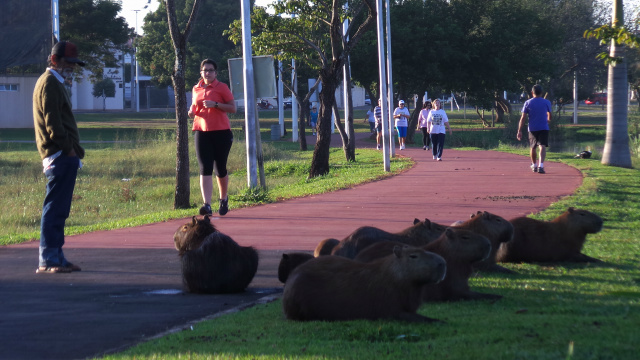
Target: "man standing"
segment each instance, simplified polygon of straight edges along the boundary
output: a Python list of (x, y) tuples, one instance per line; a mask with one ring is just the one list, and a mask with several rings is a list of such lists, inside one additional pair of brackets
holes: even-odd
[[(522, 115), (519, 124), (516, 138), (520, 141), (522, 137), (522, 130), (525, 120), (529, 117), (528, 130), (530, 145), (531, 168), (533, 172), (545, 174), (544, 162), (548, 145), (549, 125), (552, 117), (551, 103), (542, 97), (542, 87), (536, 83), (532, 89), (533, 98), (526, 101), (522, 110)], [(539, 147), (539, 162), (537, 165), (536, 147)]]
[(383, 119), (382, 116), (381, 99), (378, 100), (378, 105), (376, 106), (374, 110), (375, 122), (376, 138), (377, 146), (377, 150), (381, 150), (382, 128)]
[(55, 44), (49, 58), (49, 66), (36, 83), (33, 95), (33, 109), (35, 136), (38, 150), (43, 162), (44, 173), (47, 178), (46, 193), (42, 210), (38, 273), (67, 273), (81, 270), (79, 266), (69, 263), (62, 252), (65, 222), (69, 215), (78, 170), (82, 165), (81, 160), (84, 156), (84, 149), (80, 146), (78, 129), (72, 110), (72, 105), (67, 90), (64, 85), (65, 79), (70, 79), (76, 64), (84, 67), (85, 63), (77, 58), (78, 54), (77, 48), (73, 43), (62, 41)]

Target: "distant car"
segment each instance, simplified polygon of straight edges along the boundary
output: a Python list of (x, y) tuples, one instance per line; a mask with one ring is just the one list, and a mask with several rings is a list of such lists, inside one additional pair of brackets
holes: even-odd
[(286, 109), (291, 109), (292, 107), (292, 100), (289, 96), (289, 98), (284, 98), (283, 101), (283, 108)]
[(365, 100), (364, 101), (365, 105), (371, 105), (371, 101), (369, 97), (365, 97)]
[(585, 100), (585, 104), (590, 105), (606, 105), (607, 103), (607, 94), (605, 93), (598, 93), (592, 95), (587, 99)]

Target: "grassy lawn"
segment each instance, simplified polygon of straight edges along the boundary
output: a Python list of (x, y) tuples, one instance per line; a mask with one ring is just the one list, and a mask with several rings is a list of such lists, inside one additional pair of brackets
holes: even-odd
[[(69, 235), (145, 224), (195, 215), (201, 203), (198, 175), (198, 167), (191, 142), (190, 147), (190, 209), (173, 210), (176, 154), (174, 120), (166, 121), (172, 113), (159, 112), (155, 113), (125, 113), (119, 117), (111, 113), (77, 114), (83, 146), (88, 150), (82, 168), (79, 172), (70, 216), (66, 223), (65, 233)], [(277, 113), (264, 110), (261, 131), (265, 164), (266, 190), (259, 189), (251, 191), (247, 189), (247, 182), (244, 134), (241, 129), (243, 121), (237, 117), (232, 120), (235, 142), (229, 157), (230, 187), (230, 208), (238, 208), (341, 189), (365, 182), (393, 175), (411, 166), (411, 160), (404, 158), (392, 159), (391, 173), (384, 173), (377, 150), (358, 149), (355, 163), (347, 163), (340, 147), (331, 149), (330, 159), (331, 171), (325, 176), (307, 180), (313, 147), (301, 152), (298, 144), (290, 141), (270, 141), (270, 125), (277, 123)], [(3, 129), (0, 138), (0, 202), (10, 211), (0, 212), (0, 245), (23, 242), (39, 238), (40, 217), (46, 182), (35, 146), (32, 129)], [(359, 131), (368, 131), (368, 125), (359, 122), (357, 126)]]
[[(284, 318), (279, 300), (197, 324), (191, 329), (141, 344), (124, 352), (104, 357), (110, 359), (375, 359), (638, 359), (637, 328), (640, 323), (640, 243), (637, 237), (640, 227), (638, 152), (634, 152), (634, 169), (625, 169), (600, 165), (598, 152), (589, 160), (575, 159), (572, 152), (548, 152), (548, 161), (559, 161), (578, 168), (584, 175), (583, 185), (573, 195), (553, 204), (535, 218), (551, 220), (570, 206), (589, 209), (605, 219), (603, 232), (589, 236), (583, 253), (606, 261), (602, 265), (584, 264), (507, 264), (519, 275), (481, 274), (470, 280), (473, 290), (501, 294), (504, 298), (495, 302), (484, 301), (426, 304), (421, 307), (420, 314), (447, 321), (443, 324), (420, 325), (391, 321), (311, 322), (305, 323), (289, 321)], [(99, 136), (104, 142), (88, 143), (88, 155), (79, 179), (68, 230), (79, 232), (100, 228), (113, 228), (191, 215), (199, 204), (196, 161), (191, 163), (193, 208), (184, 212), (171, 210), (175, 149), (171, 129), (159, 126), (155, 129), (125, 133), (123, 128), (112, 128), (107, 121), (103, 127), (112, 132), (110, 136)], [(332, 173), (324, 179), (305, 180), (311, 152), (300, 152), (290, 141), (265, 142), (266, 171), (272, 179), (267, 192), (250, 193), (246, 191), (242, 145), (236, 144), (232, 156), (233, 171), (231, 206), (247, 206), (288, 196), (301, 196), (312, 191), (324, 192), (382, 176), (379, 155), (376, 151), (359, 150), (356, 164), (340, 163), (343, 154), (337, 148), (332, 154)], [(0, 142), (1, 201), (7, 209), (0, 217), (0, 240), (7, 242), (25, 241), (37, 235), (40, 208), (44, 190), (44, 181), (34, 144)], [(522, 146), (514, 146), (514, 133), (508, 126), (484, 131), (460, 130), (447, 142), (451, 147), (494, 149), (522, 154), (528, 153)], [(572, 140), (581, 147), (591, 146), (597, 148), (604, 137), (602, 119), (594, 119), (586, 126), (568, 126), (556, 129), (560, 141)], [(268, 126), (278, 120), (264, 111), (263, 139), (269, 139)], [(394, 159), (392, 166), (396, 172), (408, 167), (410, 163)], [(87, 114), (86, 123), (95, 124), (100, 114)], [(357, 120), (357, 131), (367, 131), (367, 125)], [(81, 119), (81, 137), (88, 130)], [(91, 223), (80, 224), (81, 219), (94, 217)], [(460, 128), (452, 118), (453, 129)], [(7, 140), (3, 129), (0, 140)], [(239, 140), (240, 128), (234, 125)]]
[[(507, 264), (519, 275), (481, 274), (471, 279), (470, 284), (474, 290), (505, 295), (499, 302), (475, 301), (452, 303), (426, 304), (420, 308), (420, 314), (445, 320), (445, 324), (421, 325), (390, 321), (310, 322), (306, 323), (289, 321), (284, 318), (279, 300), (198, 324), (191, 329), (142, 344), (125, 352), (105, 357), (111, 359), (369, 359), (377, 358), (416, 359), (637, 359), (636, 329), (640, 321), (640, 268), (640, 243), (636, 237), (640, 227), (640, 206), (636, 200), (640, 193), (637, 181), (639, 170), (602, 166), (597, 159), (586, 160), (574, 159), (571, 154), (551, 153), (548, 160), (563, 162), (580, 169), (585, 177), (584, 183), (575, 194), (551, 205), (546, 211), (535, 216), (540, 219), (552, 219), (571, 206), (589, 209), (605, 218), (604, 231), (588, 237), (584, 252), (607, 263), (601, 265), (583, 264)], [(504, 151), (523, 153), (522, 149), (503, 147)]]

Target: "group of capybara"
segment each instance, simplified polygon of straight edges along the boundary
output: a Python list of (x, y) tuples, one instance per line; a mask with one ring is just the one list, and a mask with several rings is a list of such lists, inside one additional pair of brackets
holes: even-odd
[[(600, 232), (604, 221), (591, 211), (570, 208), (552, 221), (542, 221), (524, 217), (519, 217), (508, 221), (492, 213), (479, 211), (468, 219), (446, 226), (426, 220), (415, 219), (413, 225), (400, 232), (392, 233), (370, 226), (360, 227), (342, 240), (330, 238), (320, 241), (313, 254), (298, 252), (283, 254), (278, 270), (278, 279), (285, 284), (282, 300), (284, 314), (288, 319), (301, 320), (393, 319), (428, 322), (438, 321), (415, 313), (423, 302), (487, 299), (497, 300), (503, 296), (472, 291), (469, 285), (469, 277), (476, 271), (515, 273), (497, 263), (522, 262), (599, 262), (581, 253), (587, 234)], [(227, 293), (244, 291), (255, 275), (258, 264), (258, 254), (254, 248), (240, 246), (228, 236), (221, 233), (211, 224), (209, 216), (200, 219), (194, 218), (175, 232), (174, 242), (181, 258), (183, 282), (187, 291), (198, 293)]]

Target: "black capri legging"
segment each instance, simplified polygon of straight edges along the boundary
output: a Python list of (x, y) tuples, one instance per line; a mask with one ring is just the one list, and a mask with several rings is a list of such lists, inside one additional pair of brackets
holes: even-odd
[(195, 143), (195, 149), (200, 171), (200, 175), (207, 176), (211, 176), (215, 172), (217, 177), (222, 178), (227, 175), (227, 161), (233, 140), (233, 135), (230, 129), (225, 130), (211, 131), (195, 131), (194, 139)]

